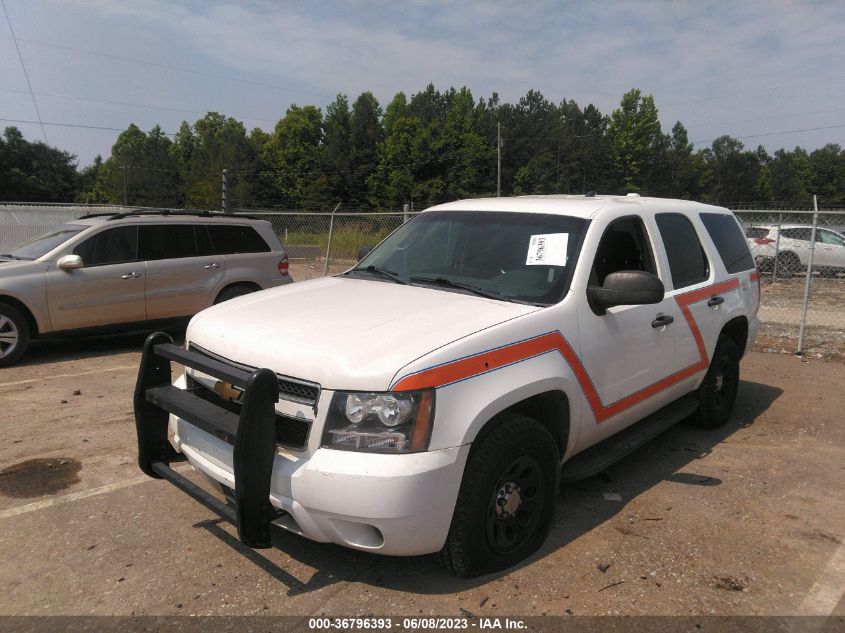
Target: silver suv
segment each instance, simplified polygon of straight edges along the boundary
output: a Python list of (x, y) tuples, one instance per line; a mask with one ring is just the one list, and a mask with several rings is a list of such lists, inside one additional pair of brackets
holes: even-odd
[(58, 227), (0, 257), (0, 366), (10, 365), (20, 358), (31, 339), (50, 334), (119, 325), (125, 328), (131, 325), (188, 317), (209, 306), (254, 291), (290, 283), (287, 254), (269, 222), (249, 216), (226, 216), (208, 213), (134, 212), (130, 213), (89, 215)]

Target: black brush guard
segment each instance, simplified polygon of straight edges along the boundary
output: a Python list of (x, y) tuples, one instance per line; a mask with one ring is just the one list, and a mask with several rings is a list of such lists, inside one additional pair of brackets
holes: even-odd
[[(138, 460), (141, 470), (150, 477), (167, 480), (222, 518), (236, 525), (240, 540), (246, 545), (255, 548), (271, 547), (271, 522), (281, 514), (269, 502), (271, 475), (276, 448), (275, 431), (275, 404), (279, 398), (278, 378), (270, 369), (258, 369), (251, 373), (174, 345), (169, 335), (158, 332), (149, 336), (145, 342), (134, 397), (134, 409), (138, 442)], [(234, 506), (228, 505), (184, 477), (170, 467), (171, 463), (185, 460), (184, 456), (175, 451), (167, 437), (170, 412), (214, 436), (233, 441), (233, 466), (235, 483)], [(243, 390), (243, 403), (239, 416), (171, 384), (171, 360), (190, 367)]]

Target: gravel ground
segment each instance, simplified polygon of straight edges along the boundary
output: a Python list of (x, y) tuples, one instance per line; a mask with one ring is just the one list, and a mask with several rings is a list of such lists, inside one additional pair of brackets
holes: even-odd
[[(678, 425), (599, 476), (561, 490), (554, 527), (543, 549), (523, 565), (503, 573), (466, 581), (449, 576), (430, 557), (387, 558), (314, 543), (285, 533), (278, 538), (279, 549), (254, 551), (241, 547), (230, 527), (167, 483), (147, 479), (137, 470), (131, 400), (142, 335), (37, 344), (22, 365), (0, 370), (0, 493), (0, 615), (332, 614), (476, 615), (723, 614), (845, 614), (845, 491), (844, 364), (752, 352), (743, 362), (741, 387), (735, 415), (726, 427), (711, 432)], [(622, 501), (605, 501), (604, 493), (617, 493)]]

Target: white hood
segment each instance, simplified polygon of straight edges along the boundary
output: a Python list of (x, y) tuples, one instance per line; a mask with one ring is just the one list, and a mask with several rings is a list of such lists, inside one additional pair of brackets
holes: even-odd
[(300, 282), (232, 300), (201, 312), (191, 322), (187, 335), (188, 341), (225, 358), (254, 367), (267, 367), (278, 373), (319, 383), (326, 389), (386, 390), (395, 374), (408, 363), (442, 346), (473, 333), (538, 309), (533, 306), (509, 303), (443, 290), (378, 281), (343, 277), (332, 277), (306, 282)]

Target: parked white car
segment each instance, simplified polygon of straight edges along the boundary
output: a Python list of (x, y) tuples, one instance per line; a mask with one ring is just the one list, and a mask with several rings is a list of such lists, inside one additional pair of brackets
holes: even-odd
[[(467, 577), (512, 566), (537, 550), (550, 530), (559, 482), (591, 476), (678, 421), (689, 418), (707, 428), (727, 422), (738, 390), (739, 360), (756, 337), (759, 278), (739, 224), (729, 210), (685, 201), (628, 196), (553, 196), (465, 200), (430, 208), (395, 231), (349, 272), (240, 298), (204, 311), (191, 320), (184, 348), (173, 345), (164, 333), (147, 340), (134, 397), (140, 466), (149, 476), (166, 479), (235, 525), (244, 544), (269, 548), (274, 527), (313, 539), (380, 554), (414, 555), (438, 552), (447, 568)], [(169, 465), (184, 458), (228, 497), (228, 505), (183, 477)], [(171, 385), (171, 361), (188, 367)]]
[(775, 268), (775, 257), (777, 257), (776, 274), (785, 276), (806, 270), (810, 260), (811, 245), (814, 243), (813, 268), (823, 273), (834, 274), (845, 271), (845, 236), (833, 230), (820, 227), (816, 227), (815, 242), (812, 242), (812, 226), (803, 224), (783, 224), (779, 229), (777, 225), (753, 225), (746, 228), (747, 241), (760, 271), (773, 272)]

